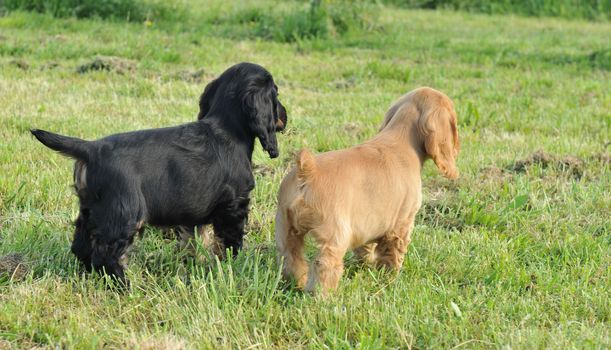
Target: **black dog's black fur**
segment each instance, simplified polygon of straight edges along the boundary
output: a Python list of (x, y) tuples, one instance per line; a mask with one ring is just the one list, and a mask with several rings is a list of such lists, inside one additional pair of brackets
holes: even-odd
[(84, 265), (107, 273), (125, 281), (123, 260), (138, 230), (146, 223), (161, 226), (193, 226), (211, 223), (219, 240), (235, 253), (241, 247), (248, 211), (249, 195), (254, 186), (251, 159), (256, 136), (272, 159), (279, 154), (275, 132), (284, 129), (287, 121), (285, 109), (277, 98), (277, 88), (270, 73), (257, 64), (242, 63), (230, 68), (207, 86), (200, 100), (200, 113), (197, 122), (167, 128), (146, 130), (112, 135), (96, 141), (89, 141), (63, 136), (40, 130), (32, 130), (32, 134), (46, 146), (76, 159), (75, 172), (75, 185), (80, 202), (80, 212), (75, 224), (75, 232), (72, 251)]

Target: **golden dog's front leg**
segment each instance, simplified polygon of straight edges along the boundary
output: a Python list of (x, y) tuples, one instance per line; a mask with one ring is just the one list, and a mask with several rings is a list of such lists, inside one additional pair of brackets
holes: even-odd
[(407, 221), (398, 225), (381, 239), (376, 249), (377, 265), (385, 267), (397, 271), (403, 266), (404, 256), (411, 241), (411, 234), (414, 224), (414, 214)]
[(293, 234), (290, 240), (288, 240), (285, 250), (282, 254), (284, 256), (283, 273), (286, 278), (291, 275), (295, 278), (298, 288), (304, 289), (308, 278), (308, 266), (304, 257), (304, 253), (305, 235)]
[(373, 264), (377, 261), (376, 252), (377, 243), (370, 243), (359, 247), (354, 250), (355, 255), (360, 262), (368, 264)]
[[(320, 285), (321, 292), (325, 296), (328, 292), (336, 289), (344, 269), (343, 259), (347, 249), (347, 245), (342, 242), (330, 242), (326, 241), (320, 245), (319, 253), (312, 264), (307, 284), (305, 290), (309, 292), (316, 292), (317, 286)], [(319, 237), (316, 237), (319, 242)]]
[(297, 287), (301, 289), (305, 287), (308, 277), (308, 266), (304, 254), (305, 234), (299, 232), (291, 225), (288, 209), (284, 216), (285, 211), (279, 209), (276, 217), (276, 229), (275, 233), (276, 243), (279, 252), (279, 256), (282, 260), (282, 271), (284, 279), (294, 277), (297, 283)]

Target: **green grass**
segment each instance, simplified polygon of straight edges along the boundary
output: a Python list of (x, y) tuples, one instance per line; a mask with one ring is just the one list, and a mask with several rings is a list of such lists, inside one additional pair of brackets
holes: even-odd
[(56, 17), (95, 18), (111, 19), (115, 20), (142, 21), (146, 19), (165, 18), (175, 17), (176, 14), (171, 14), (174, 9), (170, 6), (164, 6), (161, 1), (151, 0), (146, 1), (136, 0), (0, 0), (0, 11), (13, 11), (17, 10), (38, 12), (48, 14)]
[[(561, 20), (378, 8), (376, 25), (289, 43), (265, 40), (253, 34), (253, 22), (228, 20), (251, 7), (290, 11), (301, 4), (260, 2), (251, 5), (222, 1), (198, 7), (188, 0), (172, 3), (176, 7), (194, 6), (185, 22), (159, 21), (151, 24), (53, 18), (47, 15), (13, 12), (0, 18), (0, 256), (15, 252), (23, 254), (31, 271), (21, 280), (0, 275), (0, 348), (258, 348), (610, 348), (611, 232), (611, 178), (608, 143), (611, 139), (610, 24)], [(32, 126), (90, 139), (122, 131), (179, 124), (196, 119), (198, 98), (206, 83), (232, 64), (245, 60), (258, 62), (273, 72), (289, 114), (289, 131), (279, 137), (282, 155), (271, 161), (259, 147), (252, 158), (258, 169), (245, 250), (233, 261), (200, 263), (188, 259), (156, 229), (148, 229), (132, 250), (129, 272), (133, 288), (124, 295), (105, 288), (102, 279), (84, 275), (68, 248), (78, 204), (71, 188), (72, 162), (44, 148), (27, 132)], [(358, 265), (350, 255), (339, 290), (327, 300), (302, 294), (280, 278), (273, 241), (275, 198), (279, 183), (291, 165), (292, 154), (304, 146), (318, 152), (352, 146), (374, 135), (388, 106), (403, 93), (424, 84), (445, 91), (456, 103), (462, 146), (458, 164), (462, 178), (453, 183), (440, 177), (432, 163), (423, 172), (424, 201), (402, 271), (397, 275)], [(100, 71), (78, 74), (77, 67), (98, 55), (117, 56), (130, 61), (136, 68), (122, 74)], [(530, 164), (516, 171), (515, 163), (541, 149), (557, 158), (549, 164)], [(203, 81), (182, 80), (184, 73), (204, 69)], [(562, 157), (576, 156), (582, 161), (565, 165)]]
[(483, 13), (506, 14), (514, 14), (532, 16), (551, 16), (569, 18), (577, 18), (595, 20), (607, 20), (611, 19), (611, 1), (607, 0), (385, 0), (386, 3), (415, 8), (442, 9), (456, 9)]

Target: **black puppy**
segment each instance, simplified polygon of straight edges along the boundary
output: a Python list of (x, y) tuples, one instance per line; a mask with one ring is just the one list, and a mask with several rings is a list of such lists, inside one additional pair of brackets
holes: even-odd
[[(213, 253), (222, 258), (224, 255), (224, 250), (227, 248), (223, 241), (216, 240), (208, 236), (210, 233), (203, 224), (196, 227), (190, 226), (183, 225), (175, 227), (164, 227), (164, 231), (167, 237), (174, 235), (181, 240), (180, 246), (184, 248), (187, 247), (193, 247), (191, 241), (194, 237), (196, 231), (203, 241)], [(200, 97), (199, 104), (200, 109), (198, 115), (198, 120), (203, 119), (211, 109), (211, 105), (215, 102), (216, 93), (220, 85), (219, 78), (208, 84)], [(276, 122), (276, 132), (284, 131), (287, 121), (286, 111), (283, 105), (279, 103), (277, 104), (279, 118)], [(277, 87), (275, 84), (274, 87), (277, 92)]]
[(277, 88), (270, 73), (261, 66), (250, 63), (241, 63), (230, 68), (208, 85), (200, 101), (205, 107), (200, 110), (199, 121), (174, 127), (138, 131), (112, 135), (93, 142), (33, 129), (32, 134), (46, 146), (76, 159), (74, 174), (75, 187), (80, 201), (80, 212), (75, 224), (75, 232), (72, 251), (84, 265), (115, 276), (123, 282), (127, 250), (133, 241), (135, 234), (146, 223), (159, 226), (196, 225), (212, 224), (217, 238), (235, 253), (241, 247), (247, 217), (250, 191), (254, 188), (251, 159), (256, 137), (272, 159), (279, 154), (275, 132), (283, 130), (287, 122), (286, 111), (277, 98)]

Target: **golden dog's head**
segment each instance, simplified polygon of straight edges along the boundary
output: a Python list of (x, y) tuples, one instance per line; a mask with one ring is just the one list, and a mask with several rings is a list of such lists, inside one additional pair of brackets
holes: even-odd
[(417, 137), (423, 146), (423, 150), (435, 163), (445, 177), (455, 180), (459, 174), (456, 164), (456, 160), (460, 149), (460, 145), (457, 127), (457, 117), (452, 101), (444, 94), (427, 86), (412, 91), (401, 98), (389, 109), (385, 116), (381, 129), (404, 128), (414, 125), (417, 132)]

